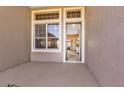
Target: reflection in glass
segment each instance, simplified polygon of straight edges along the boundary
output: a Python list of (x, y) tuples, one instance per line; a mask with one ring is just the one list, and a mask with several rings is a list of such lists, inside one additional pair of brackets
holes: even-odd
[(48, 37), (52, 37), (59, 38), (59, 24), (48, 24)]
[(35, 48), (46, 48), (46, 39), (45, 38), (43, 39), (35, 39)]
[(59, 46), (59, 39), (57, 38), (48, 38), (48, 48), (57, 48), (58, 50)]
[(35, 24), (35, 37), (46, 37), (46, 24)]

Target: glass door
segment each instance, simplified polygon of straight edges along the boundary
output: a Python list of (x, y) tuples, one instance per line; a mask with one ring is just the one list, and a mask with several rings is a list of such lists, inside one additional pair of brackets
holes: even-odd
[(66, 61), (69, 62), (75, 62), (73, 63), (77, 62), (81, 62), (81, 23), (67, 23), (66, 26)]

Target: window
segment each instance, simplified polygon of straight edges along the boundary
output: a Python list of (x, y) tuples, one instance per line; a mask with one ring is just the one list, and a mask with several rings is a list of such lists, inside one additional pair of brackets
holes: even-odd
[[(38, 49), (42, 48), (40, 49), (44, 48), (48, 48), (52, 49), (53, 48), (57, 48), (58, 50), (59, 46), (59, 24), (35, 24), (35, 48), (40, 48)], [(47, 44), (46, 46), (46, 42), (48, 42)]]
[[(60, 44), (61, 40), (61, 15), (60, 17), (61, 13), (61, 9), (56, 10), (58, 11), (51, 10), (47, 12), (47, 10), (44, 12), (45, 11), (41, 12), (43, 11), (34, 12), (33, 15), (32, 25), (33, 27), (33, 32), (32, 37), (33, 35), (32, 45), (33, 43), (32, 51), (41, 52), (60, 52), (61, 50), (61, 42)], [(40, 21), (41, 20), (43, 21)]]
[[(32, 52), (61, 52), (62, 39), (61, 33), (64, 33), (66, 27), (64, 27), (65, 25), (64, 20), (66, 20), (66, 22), (82, 22), (82, 15), (83, 11), (82, 13), (83, 8), (79, 7), (73, 7), (69, 8), (65, 8), (49, 9), (36, 10), (32, 11)], [(65, 42), (64, 39), (63, 42)], [(63, 28), (63, 32), (62, 30)]]
[(35, 19), (36, 20), (46, 20), (59, 19), (59, 13), (57, 12), (53, 13), (40, 13), (36, 14)]
[(71, 11), (67, 11), (67, 18), (80, 18), (81, 16), (81, 11), (79, 10), (71, 10), (73, 11), (69, 10)]

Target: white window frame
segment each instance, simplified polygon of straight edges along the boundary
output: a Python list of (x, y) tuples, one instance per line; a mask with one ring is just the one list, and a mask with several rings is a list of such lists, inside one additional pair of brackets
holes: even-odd
[[(32, 11), (32, 20), (31, 18), (32, 22), (32, 27), (31, 40), (32, 40), (31, 44), (32, 48), (32, 52), (61, 52), (61, 44), (62, 40), (61, 42), (62, 34), (62, 9), (60, 8), (56, 9), (50, 9), (36, 10)], [(45, 49), (41, 49), (37, 48), (39, 49), (35, 48), (35, 26), (33, 25), (38, 24), (47, 24), (46, 27), (46, 32), (47, 30), (47, 25), (50, 24), (55, 24), (53, 23), (58, 23), (59, 25), (59, 48), (57, 49), (47, 48), (48, 45), (47, 44), (47, 40), (46, 40), (46, 44), (47, 46), (46, 47)], [(44, 20), (35, 20), (35, 14), (37, 13), (44, 12), (42, 13), (47, 12), (55, 12), (55, 11), (59, 12), (59, 19)], [(46, 39), (47, 39), (48, 38), (46, 35)]]
[[(81, 24), (82, 28), (82, 32), (81, 35), (82, 33), (81, 37), (82, 35), (81, 40), (82, 45), (81, 43), (82, 51), (81, 50), (82, 55), (81, 57), (82, 57), (81, 63), (84, 63), (85, 58), (84, 60), (85, 56), (85, 8), (83, 7), (68, 7), (70, 8), (66, 8), (62, 9), (64, 10), (64, 15), (63, 19), (64, 17), (63, 24), (63, 35), (64, 33), (63, 38), (63, 44), (64, 42), (63, 49), (63, 62), (65, 63), (69, 61), (66, 61), (66, 23), (69, 22), (71, 23), (76, 22), (81, 22), (82, 26)], [(67, 18), (67, 14), (66, 16), (68, 10), (81, 10), (81, 17), (79, 18)], [(79, 62), (74, 62), (77, 63)], [(72, 63), (74, 63), (73, 61)]]

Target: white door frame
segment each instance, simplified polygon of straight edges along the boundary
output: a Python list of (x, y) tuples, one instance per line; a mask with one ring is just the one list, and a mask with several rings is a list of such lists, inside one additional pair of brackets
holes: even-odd
[[(68, 22), (72, 23), (75, 22), (73, 23), (81, 22), (81, 28), (82, 26), (81, 31), (82, 29), (81, 36), (81, 42), (80, 40), (81, 44), (81, 48), (82, 46), (81, 51), (81, 57), (82, 57), (80, 62), (73, 62), (69, 61), (70, 64), (70, 62), (73, 63), (84, 63), (85, 53), (85, 14), (84, 7), (71, 7), (67, 8), (64, 8), (64, 14), (63, 19), (64, 17), (63, 24), (63, 63), (69, 62), (67, 61), (66, 60), (66, 23)], [(77, 10), (75, 9), (79, 10), (77, 9), (81, 10), (81, 18), (71, 18), (67, 19), (66, 16), (66, 11), (69, 10)]]

